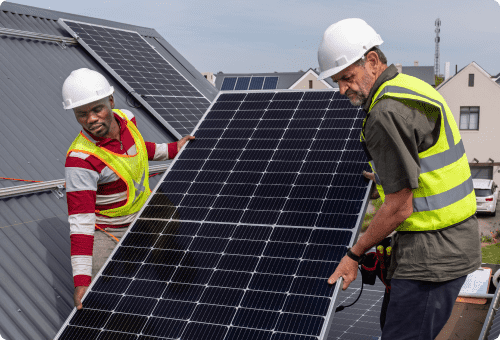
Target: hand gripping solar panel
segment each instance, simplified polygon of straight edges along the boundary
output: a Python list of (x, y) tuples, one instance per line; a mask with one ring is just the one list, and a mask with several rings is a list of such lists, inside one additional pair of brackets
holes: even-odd
[[(380, 312), (384, 296), (385, 287), (379, 279), (374, 285), (364, 285), (362, 294), (357, 302), (352, 306), (343, 310), (342, 312), (337, 313), (331, 322), (329, 331), (326, 340), (378, 340), (381, 335), (380, 322)], [(348, 305), (354, 301), (359, 295), (361, 287), (361, 276), (358, 271), (357, 279), (349, 285), (346, 291), (340, 291), (338, 295), (336, 306), (344, 305)], [(369, 251), (375, 251), (374, 248)]]
[(369, 168), (358, 141), (363, 114), (335, 91), (232, 91), (220, 93), (194, 132), (197, 138), (182, 150), (104, 267), (93, 282), (83, 302), (85, 310), (72, 313), (56, 339), (72, 339), (84, 336), (88, 339), (203, 339), (312, 340), (325, 339), (339, 286), (327, 284), (327, 279), (356, 237), (365, 211), (370, 186), (360, 173)]
[(79, 22), (59, 18), (58, 23), (64, 28), (109, 72), (145, 107), (179, 139), (184, 135), (190, 134), (210, 104), (209, 100), (200, 92), (160, 54), (137, 32)]

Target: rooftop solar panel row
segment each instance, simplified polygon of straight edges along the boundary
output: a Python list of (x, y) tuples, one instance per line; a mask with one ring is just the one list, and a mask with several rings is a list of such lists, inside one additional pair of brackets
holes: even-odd
[(277, 87), (279, 77), (227, 77), (223, 79), (223, 83), (221, 87), (221, 91), (234, 90), (240, 91), (243, 90), (263, 90), (276, 89)]

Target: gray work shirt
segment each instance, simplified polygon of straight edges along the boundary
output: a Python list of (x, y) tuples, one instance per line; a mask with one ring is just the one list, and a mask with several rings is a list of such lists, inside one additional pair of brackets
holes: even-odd
[[(420, 165), (418, 153), (426, 150), (435, 144), (439, 137), (440, 118), (439, 111), (432, 106), (414, 105), (410, 107), (398, 101), (388, 98), (379, 101), (371, 110), (365, 126), (366, 146), (373, 160), (385, 194), (392, 194), (405, 188), (418, 189), (418, 178), (420, 174)], [(481, 250), (478, 223), (475, 215), (463, 222), (445, 229), (429, 232), (397, 232), (393, 237), (393, 252), (391, 258), (391, 265), (388, 271), (388, 278), (406, 279), (439, 282), (451, 280), (468, 274), (476, 270), (481, 264)], [(381, 85), (398, 74), (396, 67), (392, 64), (379, 76), (371, 90), (363, 109), (368, 112), (373, 96)]]

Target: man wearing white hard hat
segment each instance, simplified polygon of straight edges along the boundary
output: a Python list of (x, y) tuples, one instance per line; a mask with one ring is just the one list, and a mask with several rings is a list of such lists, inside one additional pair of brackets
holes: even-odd
[(475, 271), (481, 264), (481, 255), (477, 220), (475, 216), (476, 204), (470, 170), (458, 127), (443, 97), (432, 87), (419, 79), (398, 73), (395, 65), (387, 66), (386, 58), (378, 46), (383, 43), (381, 37), (362, 19), (345, 19), (332, 25), (325, 31), (318, 53), (320, 71), (319, 80), (330, 76), (339, 86), (340, 93), (347, 96), (353, 105), (362, 107), (366, 113), (360, 138), (373, 172), (363, 174), (376, 182), (377, 189), (384, 203), (372, 220), (366, 232), (347, 253), (327, 282), (332, 284), (342, 277), (344, 290), (356, 278), (358, 267), (365, 252), (382, 241), (394, 231), (390, 261), (387, 277), (390, 281), (390, 289), (386, 289), (381, 314), (382, 339), (434, 339), (448, 320), (455, 301), (467, 275)]
[(72, 72), (65, 81), (62, 88), (63, 106), (67, 110), (72, 109), (82, 129), (69, 148), (65, 166), (65, 173), (71, 244), (71, 258), (75, 288), (74, 301), (78, 310), (82, 308), (81, 300), (93, 277), (97, 274), (116, 244), (114, 240), (119, 240), (144, 204), (150, 195), (148, 161), (152, 160), (161, 161), (173, 158), (186, 142), (195, 137), (186, 136), (177, 142), (160, 144), (145, 142), (136, 126), (136, 119), (131, 111), (114, 109), (113, 88), (104, 76), (93, 70), (82, 68)]

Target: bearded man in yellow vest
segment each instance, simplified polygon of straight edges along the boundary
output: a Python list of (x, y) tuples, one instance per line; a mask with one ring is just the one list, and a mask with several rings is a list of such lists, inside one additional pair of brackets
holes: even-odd
[(157, 144), (144, 141), (136, 125), (136, 119), (131, 111), (114, 109), (113, 88), (101, 73), (83, 68), (72, 72), (65, 81), (62, 88), (63, 104), (64, 109), (73, 109), (76, 118), (82, 129), (69, 148), (66, 157), (65, 171), (71, 245), (71, 258), (75, 288), (74, 301), (76, 309), (83, 309), (81, 300), (91, 281), (109, 256), (129, 225), (135, 218), (150, 195), (148, 161), (152, 160), (161, 161), (174, 158), (183, 145), (195, 136), (186, 136), (177, 142), (166, 144)]
[(458, 127), (449, 108), (441, 95), (428, 84), (416, 78), (399, 73), (394, 65), (388, 67), (386, 58), (378, 47), (383, 41), (373, 28), (361, 19), (346, 19), (331, 25), (325, 32), (317, 54), (321, 72), (318, 79), (329, 77), (339, 85), (340, 94), (347, 96), (353, 105), (362, 106), (366, 114), (360, 138), (373, 171), (364, 175), (376, 182), (378, 191), (384, 203), (373, 218), (367, 230), (347, 253), (327, 282), (332, 284), (342, 277), (344, 290), (356, 279), (358, 266), (363, 254), (393, 232), (391, 262), (387, 277), (391, 282), (391, 289), (386, 290), (380, 318), (383, 340), (406, 339), (433, 340), (447, 322), (459, 292), (468, 274), (475, 271), (481, 264), (480, 238), (476, 216), (476, 203), (469, 166)]

